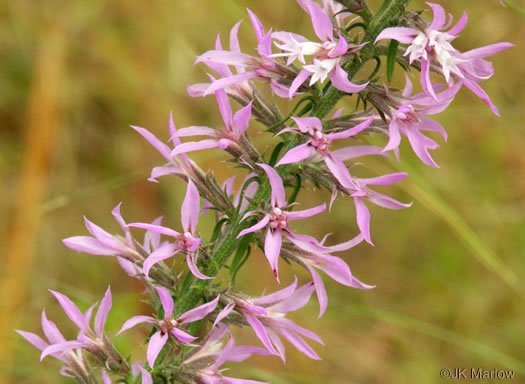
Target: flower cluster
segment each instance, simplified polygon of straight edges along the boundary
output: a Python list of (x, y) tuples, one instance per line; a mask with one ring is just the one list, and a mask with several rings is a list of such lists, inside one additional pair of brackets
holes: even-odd
[[(355, 159), (367, 156), (400, 157), (400, 142), (405, 135), (416, 156), (426, 165), (438, 167), (428, 151), (437, 148), (436, 134), (447, 140), (447, 133), (439, 123), (426, 117), (444, 111), (464, 85), (499, 113), (478, 83), (493, 76), (493, 66), (484, 59), (512, 46), (509, 42), (495, 44), (462, 53), (451, 44), (467, 24), (466, 12), (450, 30), (443, 7), (429, 2), (435, 18), (429, 24), (416, 13), (405, 11), (410, 0), (384, 0), (396, 4), (373, 18), (364, 1), (298, 0), (299, 5), (312, 21), (313, 39), (289, 31), (266, 31), (256, 15), (247, 10), (257, 40), (256, 55), (241, 52), (238, 36), (240, 22), (230, 32), (229, 50), (224, 49), (219, 36), (213, 49), (196, 58), (210, 69), (209, 82), (188, 86), (190, 97), (214, 95), (223, 123), (218, 127), (193, 126), (177, 129), (170, 114), (168, 145), (144, 128), (132, 127), (160, 152), (167, 163), (152, 170), (150, 180), (157, 183), (160, 176), (175, 175), (188, 185), (181, 209), (181, 229), (175, 230), (162, 223), (162, 216), (149, 223), (127, 223), (120, 214), (120, 203), (112, 212), (123, 232), (115, 236), (85, 218), (85, 223), (90, 235), (66, 238), (63, 243), (73, 251), (115, 257), (128, 275), (145, 283), (154, 315), (136, 315), (125, 322), (117, 335), (142, 323), (149, 326), (145, 362), (131, 363), (119, 353), (104, 329), (112, 303), (109, 287), (99, 305), (92, 329), (91, 320), (95, 305), (83, 313), (66, 295), (51, 291), (80, 333), (68, 341), (42, 311), (42, 329), (48, 341), (33, 333), (17, 332), (42, 352), (41, 357), (52, 356), (64, 363), (61, 373), (83, 383), (136, 383), (179, 382), (191, 384), (251, 384), (259, 381), (229, 378), (220, 367), (226, 362), (242, 362), (253, 354), (278, 356), (285, 362), (284, 340), (313, 360), (321, 357), (305, 339), (322, 344), (321, 337), (286, 317), (306, 305), (316, 291), (322, 317), (328, 307), (328, 295), (320, 271), (341, 284), (358, 289), (374, 289), (353, 276), (347, 263), (333, 253), (345, 252), (364, 241), (372, 245), (369, 203), (395, 210), (411, 206), (370, 188), (392, 185), (407, 177), (407, 172), (364, 176)], [(261, 296), (253, 296), (237, 290), (234, 279), (255, 246), (261, 248), (268, 262), (270, 271), (279, 282), (279, 260), (301, 266), (310, 279), (298, 288), (298, 278), (283, 290)], [(355, 206), (355, 234), (343, 243), (329, 245), (328, 234), (322, 238), (296, 232), (293, 223), (328, 211), (338, 196), (350, 198)], [(379, 66), (369, 78), (358, 80), (362, 66), (384, 54), (392, 64), (403, 63), (402, 68), (420, 70), (422, 92), (414, 94), (408, 74), (403, 92), (382, 82), (376, 76)], [(188, 157), (192, 151), (213, 149), (226, 151), (237, 166), (246, 170), (246, 177), (237, 190), (234, 177), (221, 184), (210, 172), (205, 172)], [(250, 139), (252, 118), (265, 125), (275, 143), (267, 153), (261, 152)], [(303, 184), (310, 183), (326, 191), (326, 203), (304, 208), (297, 200)], [(232, 333), (235, 327), (250, 327), (259, 346), (236, 346)], [(211, 238), (203, 237), (198, 228), (199, 216), (213, 212), (217, 222)], [(296, 103), (284, 114), (264, 96), (266, 87), (277, 96)], [(342, 97), (358, 99), (356, 108), (344, 116), (342, 109), (328, 116)], [(365, 139), (375, 133), (386, 137), (384, 145), (371, 145)], [(229, 268), (231, 280), (215, 278), (223, 267)], [(394, 40), (394, 56), (384, 48), (382, 40)], [(145, 230), (144, 241), (138, 241), (131, 231)], [(442, 77), (445, 83), (433, 83), (433, 76)], [(234, 114), (230, 100), (241, 106)], [(175, 261), (184, 257), (187, 267)], [(356, 33), (358, 26), (366, 33)]]

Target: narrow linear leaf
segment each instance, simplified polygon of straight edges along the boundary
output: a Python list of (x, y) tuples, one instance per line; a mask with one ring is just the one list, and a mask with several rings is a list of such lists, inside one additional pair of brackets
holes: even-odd
[(398, 47), (399, 46), (399, 42), (395, 40), (391, 40), (388, 48), (387, 55), (387, 80), (389, 84), (390, 84), (392, 80), (395, 67), (396, 60)]

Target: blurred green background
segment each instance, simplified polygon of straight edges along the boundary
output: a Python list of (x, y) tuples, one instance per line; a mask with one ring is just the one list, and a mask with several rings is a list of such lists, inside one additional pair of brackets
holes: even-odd
[[(169, 110), (173, 110), (177, 126), (219, 124), (221, 120), (213, 98), (193, 99), (186, 96), (186, 85), (206, 80), (205, 67), (192, 67), (195, 56), (213, 47), (217, 31), (226, 39), (232, 24), (244, 18), (240, 36), (242, 49), (252, 53), (254, 37), (244, 8), (251, 7), (267, 28), (292, 30), (313, 37), (310, 21), (293, 0), (137, 1), (124, 0), (58, 1), (9, 0), (0, 5), (0, 175), (0, 236), (2, 309), (0, 315), (0, 383), (70, 383), (56, 373), (60, 364), (50, 357), (39, 363), (39, 353), (14, 333), (13, 328), (40, 333), (40, 312), (43, 307), (69, 338), (75, 336), (75, 330), (46, 289), (56, 289), (69, 295), (83, 308), (101, 298), (108, 284), (113, 288), (114, 304), (107, 331), (114, 334), (129, 316), (149, 313), (149, 307), (139, 300), (142, 286), (125, 275), (114, 259), (74, 253), (61, 244), (63, 238), (84, 233), (82, 214), (110, 231), (119, 231), (109, 211), (121, 200), (123, 216), (130, 221), (148, 221), (163, 213), (167, 224), (176, 226), (185, 186), (175, 178), (164, 178), (160, 184), (146, 182), (151, 167), (162, 163), (161, 156), (127, 125), (142, 125), (166, 140)], [(275, 357), (262, 357), (233, 367), (232, 374), (280, 383), (440, 383), (440, 368), (514, 369), (518, 377), (512, 382), (525, 382), (525, 265), (525, 192), (524, 77), (525, 19), (493, 0), (438, 1), (457, 17), (466, 9), (471, 21), (454, 46), (461, 50), (506, 40), (519, 46), (492, 58), (497, 74), (483, 85), (503, 115), (499, 119), (469, 91), (463, 90), (451, 107), (437, 118), (449, 132), (448, 143), (432, 153), (441, 168), (436, 170), (422, 164), (404, 143), (400, 168), (410, 170), (410, 178), (396, 187), (381, 189), (404, 201), (415, 201), (411, 209), (395, 212), (371, 206), (373, 247), (363, 244), (343, 255), (358, 278), (378, 288), (365, 292), (346, 288), (326, 278), (330, 308), (319, 322), (317, 300), (292, 317), (321, 336), (327, 347), (314, 346), (324, 360), (313, 362), (289, 346), (286, 367)], [(348, 239), (356, 233), (352, 201), (341, 200), (332, 213), (298, 227), (318, 237), (332, 231), (334, 241)], [(239, 276), (239, 286), (254, 295), (276, 288), (264, 256), (255, 253)], [(212, 168), (220, 181), (233, 173), (219, 150), (193, 156), (204, 169)], [(132, 352), (136, 360), (144, 359), (143, 328), (116, 338), (121, 351)], [(371, 175), (396, 169), (398, 163), (365, 158), (363, 170)], [(306, 207), (329, 196), (308, 190), (299, 197)], [(283, 284), (297, 273), (304, 282), (308, 275), (281, 262)], [(240, 342), (258, 342), (249, 330), (233, 331)], [(269, 135), (255, 133), (259, 127), (250, 130), (261, 149), (269, 142)], [(205, 233), (210, 230), (211, 218), (206, 217), (200, 228)], [(412, 8), (424, 9), (424, 2), (414, 0)], [(397, 85), (403, 86), (402, 74), (397, 71)], [(380, 1), (369, 1), (374, 10)]]

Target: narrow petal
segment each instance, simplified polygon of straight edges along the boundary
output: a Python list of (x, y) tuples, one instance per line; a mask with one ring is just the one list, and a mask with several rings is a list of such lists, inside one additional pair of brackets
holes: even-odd
[(264, 247), (265, 255), (271, 267), (275, 277), (279, 282), (278, 273), (278, 262), (280, 254), (281, 247), (282, 241), (281, 231), (269, 229), (266, 234), (265, 243)]
[(173, 298), (167, 289), (163, 287), (155, 287), (156, 290), (159, 296), (164, 312), (164, 317), (167, 318), (171, 318), (172, 314), (173, 314), (174, 304)]
[(17, 330), (14, 331), (16, 332), (32, 345), (38, 349), (42, 351), (50, 345), (44, 341), (41, 337), (33, 333)]
[(128, 225), (132, 227), (140, 228), (159, 233), (168, 236), (175, 237), (179, 237), (180, 233), (169, 228), (162, 226), (154, 224), (142, 223), (132, 223)]
[(260, 297), (252, 300), (253, 303), (257, 305), (264, 306), (272, 304), (283, 300), (293, 294), (296, 289), (298, 281), (295, 276), (294, 282), (287, 287), (278, 291), (277, 291), (272, 294)]
[(266, 329), (268, 335), (269, 335), (271, 342), (277, 351), (278, 352), (278, 356), (282, 359), (283, 363), (286, 363), (285, 350), (284, 344), (283, 343), (279, 337), (276, 332), (271, 329)]
[(313, 332), (301, 327), (292, 321), (286, 318), (278, 318), (274, 321), (278, 324), (279, 328), (286, 328), (291, 330), (320, 344), (324, 345), (323, 341), (318, 335)]
[(251, 117), (252, 101), (250, 103), (236, 112), (233, 118), (233, 124), (234, 132), (239, 136), (241, 135), (248, 129)]
[(465, 27), (467, 25), (468, 19), (468, 15), (465, 11), (462, 16), (459, 20), (455, 26), (448, 31), (446, 33), (450, 35), (455, 36), (459, 34)]
[(192, 342), (198, 339), (198, 337), (195, 337), (177, 328), (173, 328), (171, 331), (171, 332), (179, 341), (183, 343), (187, 343)]
[(249, 358), (252, 354), (263, 355), (267, 355), (271, 354), (265, 349), (251, 346), (239, 346), (231, 349), (227, 357), (227, 361), (241, 362)]
[(298, 211), (294, 211), (286, 212), (287, 218), (291, 220), (304, 219), (318, 214), (326, 210), (326, 204), (324, 203), (320, 205), (309, 209)]
[(293, 148), (288, 151), (279, 161), (276, 165), (276, 167), (283, 165), (295, 163), (299, 162), (308, 158), (312, 155), (313, 149), (309, 143), (304, 143)]
[(105, 384), (112, 384), (111, 378), (105, 370), (102, 370), (102, 383)]
[(433, 167), (438, 168), (439, 167), (432, 158), (428, 152), (428, 148), (425, 144), (425, 139), (430, 140), (424, 136), (424, 135), (417, 131), (412, 129), (407, 129), (406, 132), (407, 137), (416, 155), (426, 164)]
[(82, 331), (86, 333), (91, 333), (89, 326), (84, 316), (75, 304), (66, 296), (58, 292), (51, 290), (49, 290), (55, 297), (67, 315), (75, 324)]
[(291, 100), (292, 99), (296, 93), (296, 92), (310, 76), (312, 73), (306, 69), (302, 69), (293, 81), (289, 89), (288, 96)]
[(109, 312), (112, 306), (112, 295), (109, 286), (106, 291), (105, 295), (100, 304), (98, 308), (94, 323), (94, 329), (97, 336), (102, 336), (104, 332), (105, 325), (108, 317)]
[(317, 354), (303, 339), (293, 332), (283, 328), (280, 328), (276, 330), (287, 340), (298, 350), (306, 355), (312, 359), (317, 360), (322, 360)]
[(330, 252), (331, 248), (323, 245), (316, 239), (310, 236), (302, 234), (298, 234), (294, 233), (288, 231), (286, 235), (288, 239), (294, 243), (297, 247), (310, 252), (314, 253), (318, 253)]
[(142, 323), (156, 324), (157, 322), (153, 317), (149, 316), (138, 315), (140, 316), (135, 316), (127, 320), (123, 325), (117, 334), (117, 335), (141, 323)]
[(214, 327), (218, 324), (232, 312), (235, 306), (235, 303), (230, 303), (221, 310), (217, 316), (213, 324), (213, 328)]
[(164, 143), (160, 141), (157, 137), (147, 130), (143, 128), (136, 126), (129, 126), (132, 128), (140, 134), (155, 148), (167, 159), (169, 160), (170, 158), (170, 153), (171, 151), (169, 147)]
[(404, 172), (400, 172), (398, 173), (394, 173), (381, 176), (373, 178), (361, 179), (361, 182), (365, 184), (366, 185), (383, 186), (390, 185), (394, 184), (404, 179), (408, 176), (408, 173)]
[(256, 224), (251, 227), (245, 229), (241, 231), (237, 237), (238, 238), (250, 233), (256, 232), (265, 227), (268, 223), (270, 218), (269, 216), (266, 216), (262, 219)]
[[(148, 253), (151, 253), (159, 247), (161, 243), (160, 240), (161, 236), (160, 233), (151, 231), (146, 231), (144, 238), (144, 247)], [(151, 224), (156, 225), (160, 226), (162, 222), (163, 216), (158, 216)]]
[(231, 76), (222, 78), (214, 81), (211, 84), (206, 90), (202, 96), (206, 96), (215, 92), (219, 90), (224, 89), (233, 85), (238, 84), (251, 79), (258, 77), (258, 73), (251, 71), (250, 72), (246, 72)]
[(65, 352), (78, 348), (83, 348), (87, 346), (83, 343), (78, 341), (67, 341), (62, 343), (50, 345), (43, 350), (40, 357), (40, 362), (46, 357), (50, 355), (55, 356), (59, 356)]
[(329, 134), (327, 135), (330, 139), (334, 140), (338, 140), (343, 139), (354, 136), (360, 133), (369, 127), (372, 122), (374, 119), (374, 115), (373, 115), (368, 118), (368, 119), (352, 128), (336, 133)]
[(493, 113), (497, 116), (501, 116), (498, 109), (492, 102), (489, 96), (488, 95), (478, 83), (474, 82), (475, 81), (465, 80), (464, 83), (467, 88), (468, 88), (475, 94), (483, 101), (487, 104)]
[(391, 39), (396, 40), (403, 44), (411, 44), (414, 39), (418, 34), (418, 31), (412, 28), (400, 27), (394, 27), (390, 28), (385, 28), (378, 36), (375, 41), (376, 44), (379, 40)]
[(54, 322), (48, 320), (44, 309), (42, 312), (41, 321), (42, 329), (46, 337), (51, 344), (55, 344), (67, 341), (66, 340), (57, 327)]
[(181, 219), (183, 227), (185, 232), (195, 233), (198, 222), (199, 215), (200, 211), (200, 196), (197, 188), (192, 181), (188, 178), (188, 184), (185, 198), (182, 205), (181, 210)]
[(384, 152), (392, 150), (398, 148), (401, 142), (400, 125), (396, 118), (394, 119), (390, 122), (389, 127), (389, 140), (386, 146), (385, 146), (383, 150)]
[(421, 84), (425, 93), (431, 96), (436, 100), (438, 100), (431, 82), (430, 77), (430, 66), (429, 62), (425, 59), (421, 59)]
[(315, 33), (321, 41), (333, 41), (333, 26), (331, 20), (318, 4), (311, 0), (307, 0), (306, 6), (307, 4), (308, 13), (310, 14)]
[(325, 286), (323, 281), (321, 277), (313, 267), (307, 266), (308, 269), (312, 277), (320, 307), (320, 311), (318, 319), (322, 317), (326, 311), (328, 303), (328, 298)]
[(171, 257), (177, 253), (178, 253), (178, 249), (177, 245), (170, 243), (166, 243), (161, 246), (148, 256), (144, 262), (142, 267), (142, 271), (145, 276), (149, 278), (149, 273), (152, 267), (156, 264)]
[(247, 9), (252, 26), (256, 35), (257, 41), (259, 41), (263, 39), (265, 33), (264, 32), (264, 28), (258, 17), (249, 9)]
[(471, 59), (482, 58), (494, 55), (504, 50), (514, 47), (515, 45), (511, 43), (505, 42), (497, 43), (482, 47), (471, 50), (463, 53), (463, 57)]
[(277, 313), (287, 313), (295, 311), (305, 306), (308, 302), (312, 294), (315, 289), (313, 281), (309, 283), (305, 284), (290, 295), (279, 302), (267, 308), (269, 311)]
[(238, 39), (238, 32), (241, 22), (242, 21), (238, 21), (231, 30), (230, 33), (230, 50), (233, 52), (241, 52), (240, 47)]
[(103, 243), (107, 243), (112, 245), (116, 243), (115, 242), (113, 235), (103, 229), (99, 226), (92, 222), (84, 216), (85, 225), (88, 230), (92, 235)]
[(398, 201), (386, 195), (374, 191), (368, 194), (368, 200), (375, 204), (384, 208), (390, 209), (397, 210), (408, 208), (413, 205), (411, 203), (405, 204)]
[(405, 97), (410, 97), (413, 91), (413, 86), (412, 82), (409, 77), (407, 73), (405, 73), (405, 86), (402, 95)]
[(342, 68), (338, 62), (335, 67), (330, 76), (330, 78), (334, 87), (344, 92), (349, 93), (358, 93), (364, 89), (368, 86), (368, 82), (360, 85), (352, 83), (348, 78), (348, 74)]
[(141, 384), (153, 384), (153, 382), (151, 374), (146, 370), (142, 367), (140, 367), (141, 372), (142, 376)]
[(432, 8), (434, 16), (433, 20), (431, 24), (427, 29), (428, 30), (438, 30), (442, 29), (446, 21), (446, 13), (444, 9), (441, 5), (427, 2), (427, 6), (428, 5)]
[(339, 32), (339, 38), (337, 46), (328, 54), (328, 57), (333, 58), (341, 56), (345, 54), (348, 50), (348, 44), (345, 39), (343, 35)]
[(270, 340), (269, 336), (264, 326), (259, 319), (252, 315), (247, 313), (243, 313), (246, 319), (254, 331), (256, 335), (266, 348), (271, 353), (275, 355), (280, 355), (275, 349), (273, 345)]
[(268, 176), (271, 186), (272, 190), (271, 195), (271, 202), (273, 207), (283, 207), (286, 205), (286, 201), (285, 192), (282, 180), (278, 173), (270, 166), (266, 164), (258, 163), (258, 165), (265, 171)]
[(370, 213), (364, 202), (359, 198), (354, 198), (354, 201), (356, 209), (356, 213), (357, 223), (359, 228), (365, 239), (369, 244), (373, 245), (370, 236)]
[(184, 173), (181, 169), (181, 168), (174, 166), (160, 166), (152, 169), (152, 170), (151, 174), (147, 181), (159, 183), (158, 182), (158, 180), (155, 180), (159, 177), (166, 176), (166, 175), (175, 174), (184, 175)]
[(204, 63), (208, 62), (228, 65), (241, 66), (245, 66), (249, 64), (251, 60), (251, 56), (240, 52), (236, 52), (221, 50), (210, 50), (201, 55), (197, 57), (195, 64), (203, 62)]
[(63, 244), (67, 247), (75, 251), (95, 255), (107, 255), (105, 256), (114, 255), (117, 253), (115, 249), (109, 248), (98, 240), (94, 238), (86, 236), (76, 236), (68, 238), (62, 240)]
[(149, 343), (147, 349), (147, 359), (149, 366), (153, 368), (158, 355), (166, 343), (168, 339), (168, 333), (162, 334), (159, 330), (150, 338)]
[(171, 156), (175, 156), (186, 153), (195, 151), (209, 149), (218, 147), (219, 145), (218, 141), (214, 139), (206, 139), (196, 142), (186, 142), (179, 145), (175, 147), (173, 151), (171, 152)]
[(203, 126), (192, 126), (188, 127), (182, 128), (176, 131), (178, 132), (176, 133), (177, 137), (201, 136), (208, 136), (215, 137), (217, 133), (217, 131), (211, 128)]
[(351, 147), (346, 147), (332, 152), (333, 155), (343, 161), (352, 160), (359, 157), (370, 155), (380, 155), (389, 156), (381, 151), (384, 149), (374, 146), (353, 146)]
[(177, 320), (179, 323), (183, 324), (192, 322), (203, 319), (205, 317), (210, 313), (214, 311), (218, 303), (220, 296), (217, 296), (215, 299), (191, 310), (186, 312), (180, 316)]
[(230, 103), (228, 97), (224, 91), (225, 90), (218, 90), (215, 92), (219, 109), (226, 127), (231, 128), (233, 124), (232, 115), (232, 111)]
[(332, 252), (339, 252), (347, 250), (353, 248), (364, 240), (363, 234), (359, 234), (347, 242), (342, 243), (332, 246), (328, 247), (331, 253)]
[(121, 212), (120, 208), (122, 204), (122, 202), (120, 202), (111, 212), (114, 217), (119, 224), (123, 231), (125, 232), (127, 241), (128, 240), (130, 240), (129, 235), (129, 229), (121, 214)]
[(335, 177), (341, 184), (343, 186), (347, 188), (355, 188), (355, 185), (351, 178), (350, 174), (347, 168), (344, 164), (342, 160), (330, 153), (323, 158), (327, 166), (331, 172)]
[(200, 272), (195, 262), (195, 253), (192, 252), (187, 255), (186, 259), (188, 267), (193, 275), (198, 278), (202, 280), (209, 280), (215, 278), (207, 276)]

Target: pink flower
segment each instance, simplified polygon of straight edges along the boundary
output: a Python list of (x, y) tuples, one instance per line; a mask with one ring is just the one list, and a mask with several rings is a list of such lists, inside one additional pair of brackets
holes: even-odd
[[(436, 95), (437, 99), (430, 97), (423, 93), (411, 96), (412, 88), (412, 84), (407, 75), (406, 80), (406, 84), (403, 94), (404, 100), (390, 106), (390, 110), (386, 112), (390, 116), (389, 129), (389, 140), (383, 151), (397, 150), (401, 140), (401, 134), (405, 135), (408, 139), (412, 148), (418, 157), (426, 164), (437, 168), (438, 166), (427, 151), (430, 149), (434, 149), (440, 146), (436, 142), (423, 134), (423, 131), (431, 131), (439, 133), (446, 140), (447, 134), (441, 125), (425, 116), (439, 113), (446, 109), (452, 101), (461, 86), (461, 83), (457, 83), (450, 88)], [(434, 86), (435, 90), (441, 87)]]
[[(254, 13), (248, 10), (249, 16), (258, 41), (257, 50), (259, 57), (255, 57), (241, 52), (238, 46), (238, 42), (236, 36), (236, 31), (231, 36), (231, 42), (232, 46), (230, 51), (223, 50), (220, 46), (216, 45), (216, 50), (208, 51), (197, 57), (196, 63), (204, 63), (209, 67), (213, 69), (223, 77), (217, 80), (213, 79), (211, 85), (201, 94), (204, 96), (225, 88), (237, 88), (244, 87), (247, 81), (256, 79), (269, 82), (272, 89), (276, 95), (283, 97), (288, 96), (288, 89), (282, 84), (289, 71), (285, 72), (276, 64), (271, 56), (271, 33), (265, 33), (264, 28), (260, 21)], [(224, 69), (228, 66), (234, 66), (238, 73), (234, 75)]]
[[(299, 211), (287, 211), (288, 205), (285, 198), (285, 190), (281, 179), (275, 170), (267, 164), (258, 164), (267, 174), (272, 188), (271, 197), (271, 211), (266, 213), (258, 223), (241, 231), (238, 237), (267, 228), (264, 248), (267, 259), (277, 280), (279, 280), (278, 275), (278, 263), (282, 241), (282, 234), (291, 239), (296, 236), (289, 227), (288, 221), (303, 219), (307, 218), (322, 212), (326, 209), (326, 203), (310, 209)], [(255, 211), (247, 213), (243, 218), (247, 218), (259, 214)]]
[[(224, 89), (227, 94), (237, 100), (243, 100), (247, 105), (253, 98), (253, 90), (248, 80), (239, 80), (237, 77), (236, 81), (229, 85), (221, 88)], [(205, 64), (222, 78), (229, 78), (234, 76), (234, 75), (227, 64), (220, 63), (216, 63), (212, 61), (206, 61)], [(212, 92), (207, 92), (207, 91), (213, 83), (199, 83), (187, 87), (188, 94), (192, 97), (204, 96)], [(230, 51), (240, 53), (240, 50), (238, 38), (238, 32), (240, 25), (240, 21), (231, 29), (230, 36)], [(224, 51), (220, 39), (220, 35), (217, 35), (215, 49), (217, 51)], [(245, 72), (244, 67), (237, 65), (236, 70), (239, 75)], [(215, 81), (212, 77), (212, 82)]]
[(293, 284), (272, 294), (256, 298), (249, 298), (232, 293), (228, 293), (232, 302), (219, 313), (216, 323), (227, 316), (234, 310), (242, 314), (257, 336), (270, 353), (279, 356), (285, 362), (285, 351), (284, 346), (278, 335), (282, 336), (301, 352), (313, 359), (319, 360), (320, 358), (317, 354), (301, 337), (302, 336), (324, 345), (319, 336), (312, 332), (299, 326), (285, 317), (287, 313), (298, 310), (307, 304), (314, 290), (314, 282), (308, 283), (297, 289), (297, 278)]
[(452, 20), (446, 25), (446, 12), (440, 4), (427, 3), (433, 10), (434, 18), (430, 26), (423, 31), (412, 28), (400, 27), (387, 28), (380, 33), (376, 40), (393, 39), (409, 46), (405, 54), (409, 56), (410, 64), (416, 60), (421, 60), (421, 83), (425, 92), (438, 100), (430, 79), (430, 63), (437, 64), (441, 69), (445, 78), (449, 85), (453, 84), (453, 78), (459, 81), (472, 91), (488, 105), (495, 114), (499, 116), (499, 112), (483, 89), (478, 85), (479, 81), (489, 79), (495, 73), (491, 64), (483, 59), (487, 56), (491, 56), (513, 46), (511, 43), (498, 43), (476, 49), (463, 53), (454, 48), (450, 43), (466, 27), (468, 16), (465, 12), (456, 25), (446, 32), (441, 31), (449, 26)]
[[(52, 345), (59, 345), (67, 342), (63, 335), (58, 329), (54, 322), (48, 320), (44, 309), (41, 318), (41, 327), (48, 341), (45, 341), (39, 336), (33, 333), (17, 330), (15, 331), (19, 334), (32, 345), (41, 351), (45, 350)], [(61, 375), (69, 377), (89, 376), (87, 365), (79, 348), (74, 350), (67, 350), (63, 352), (59, 351), (50, 353), (50, 355), (63, 362), (65, 365), (60, 371)]]
[[(250, 346), (235, 346), (235, 340), (228, 331), (228, 327), (221, 324), (213, 329), (208, 336), (204, 344), (198, 348), (195, 348), (186, 355), (184, 360), (181, 365), (183, 369), (187, 369), (194, 377), (196, 382), (209, 383), (244, 384), (266, 384), (259, 381), (236, 379), (222, 375), (221, 365), (228, 361), (241, 362), (249, 358), (252, 354), (267, 355), (267, 351), (263, 349)], [(229, 340), (224, 348), (221, 341), (227, 332), (229, 335)]]
[[(183, 176), (185, 176), (193, 170), (193, 164), (183, 153), (179, 156), (173, 156), (172, 151), (169, 146), (162, 142), (157, 137), (147, 130), (143, 128), (135, 126), (130, 126), (140, 134), (169, 161), (167, 165), (153, 168), (150, 178), (147, 180), (154, 182), (158, 182), (156, 178), (167, 175), (172, 174)], [(170, 112), (169, 125), (170, 139), (176, 147), (180, 142), (176, 134), (177, 132), (172, 113)]]
[(311, 274), (320, 306), (319, 319), (325, 312), (328, 305), (328, 298), (323, 281), (317, 269), (323, 272), (334, 280), (346, 286), (361, 289), (371, 289), (375, 287), (363, 283), (353, 276), (348, 266), (345, 261), (338, 257), (331, 255), (331, 253), (345, 251), (359, 244), (364, 238), (362, 234), (359, 235), (344, 243), (327, 247), (322, 243), (318, 243), (310, 239), (296, 238), (293, 241), (296, 247), (287, 247), (283, 250), (286, 256), (304, 266)]
[(84, 349), (93, 352), (106, 350), (108, 342), (104, 334), (104, 330), (108, 315), (112, 305), (112, 296), (109, 286), (98, 308), (94, 323), (94, 330), (91, 329), (90, 322), (96, 303), (92, 306), (83, 314), (73, 302), (66, 296), (58, 292), (50, 290), (57, 300), (70, 320), (78, 327), (80, 331), (75, 341), (66, 341), (54, 326), (54, 325), (46, 320), (46, 324), (44, 328), (44, 319), (45, 315), (43, 313), (43, 328), (49, 339), (56, 342), (42, 349), (41, 360), (50, 355), (56, 357), (61, 355), (74, 349)]
[(232, 109), (227, 95), (222, 89), (215, 92), (220, 111), (225, 125), (223, 128), (217, 130), (207, 127), (199, 126), (195, 126), (179, 129), (176, 134), (177, 137), (198, 136), (207, 136), (212, 138), (196, 142), (188, 142), (177, 145), (171, 153), (171, 157), (184, 153), (200, 150), (218, 147), (222, 149), (226, 149), (232, 146), (241, 147), (241, 137), (248, 128), (251, 117), (251, 101), (249, 104), (238, 111), (232, 117)]
[(302, 70), (297, 76), (290, 87), (288, 95), (291, 99), (299, 87), (311, 76), (309, 87), (319, 81), (324, 82), (328, 76), (335, 87), (343, 92), (354, 93), (362, 91), (369, 83), (358, 85), (349, 81), (347, 73), (341, 68), (340, 58), (350, 50), (358, 50), (363, 46), (354, 46), (350, 48), (344, 36), (339, 31), (336, 39), (334, 35), (334, 27), (328, 14), (318, 4), (311, 0), (302, 0), (298, 4), (310, 15), (314, 30), (321, 43), (312, 42), (300, 35), (288, 32), (278, 32), (272, 33), (272, 38), (281, 42), (275, 44), (283, 52), (270, 55), (270, 57), (288, 57), (287, 65), (291, 65), (296, 60), (306, 64), (305, 55), (313, 56), (313, 60), (309, 65), (304, 65)]
[(188, 185), (185, 198), (181, 208), (181, 219), (184, 233), (178, 232), (169, 228), (154, 224), (138, 223), (129, 224), (129, 226), (143, 229), (165, 235), (173, 237), (177, 240), (176, 243), (167, 243), (150, 254), (143, 264), (143, 273), (148, 277), (150, 269), (156, 264), (171, 257), (178, 253), (183, 252), (187, 254), (186, 260), (189, 268), (193, 275), (200, 279), (211, 279), (211, 277), (206, 276), (199, 271), (196, 265), (195, 259), (201, 240), (200, 238), (195, 235), (200, 209), (200, 196), (196, 187), (190, 179), (188, 179)]
[[(63, 242), (67, 247), (78, 252), (82, 252), (97, 255), (101, 255), (116, 256), (119, 263), (124, 270), (131, 276), (136, 276), (141, 273), (141, 269), (135, 264), (142, 261), (143, 257), (137, 248), (129, 230), (129, 226), (124, 220), (121, 215), (120, 210), (121, 202), (111, 212), (123, 230), (125, 237), (112, 235), (84, 217), (86, 227), (93, 237), (87, 236), (77, 236), (64, 239)], [(159, 234), (151, 231), (146, 231), (144, 238), (143, 247), (145, 251), (151, 254), (155, 251), (161, 249), (165, 249), (169, 245), (165, 242), (161, 243)], [(162, 220), (162, 217), (159, 217), (151, 224), (159, 226)]]
[(292, 132), (308, 136), (309, 140), (302, 144), (288, 151), (280, 160), (276, 166), (300, 162), (313, 157), (313, 161), (322, 159), (336, 179), (344, 186), (349, 187), (353, 184), (348, 170), (342, 160), (348, 160), (359, 156), (377, 154), (381, 154), (381, 149), (378, 147), (370, 146), (362, 147), (358, 146), (348, 147), (334, 152), (330, 152), (329, 148), (333, 141), (344, 139), (354, 136), (363, 131), (370, 125), (373, 120), (373, 115), (370, 118), (352, 128), (342, 131), (334, 133), (324, 133), (321, 120), (315, 117), (297, 118), (293, 118), (299, 128), (286, 128), (281, 132)]
[(166, 343), (170, 334), (179, 341), (183, 343), (188, 343), (196, 340), (198, 338), (188, 334), (179, 328), (182, 325), (196, 321), (201, 320), (214, 310), (217, 305), (219, 299), (219, 295), (212, 301), (197, 307), (180, 315), (176, 320), (172, 318), (174, 306), (174, 302), (168, 290), (162, 287), (155, 287), (157, 292), (164, 312), (164, 318), (160, 320), (150, 316), (135, 316), (126, 321), (118, 333), (119, 334), (141, 323), (145, 323), (154, 324), (159, 330), (152, 335), (148, 344), (147, 351), (147, 360), (150, 367), (153, 368), (158, 355)]
[[(364, 238), (369, 244), (373, 245), (370, 234), (370, 213), (363, 200), (367, 200), (382, 207), (396, 210), (410, 207), (412, 203), (408, 204), (404, 204), (390, 197), (372, 190), (368, 187), (369, 185), (378, 186), (384, 186), (393, 184), (407, 177), (408, 173), (394, 173), (373, 178), (363, 179), (354, 179), (355, 188), (346, 188), (346, 193), (353, 198), (356, 209), (356, 217), (358, 226)], [(335, 191), (332, 202), (337, 192)]]

